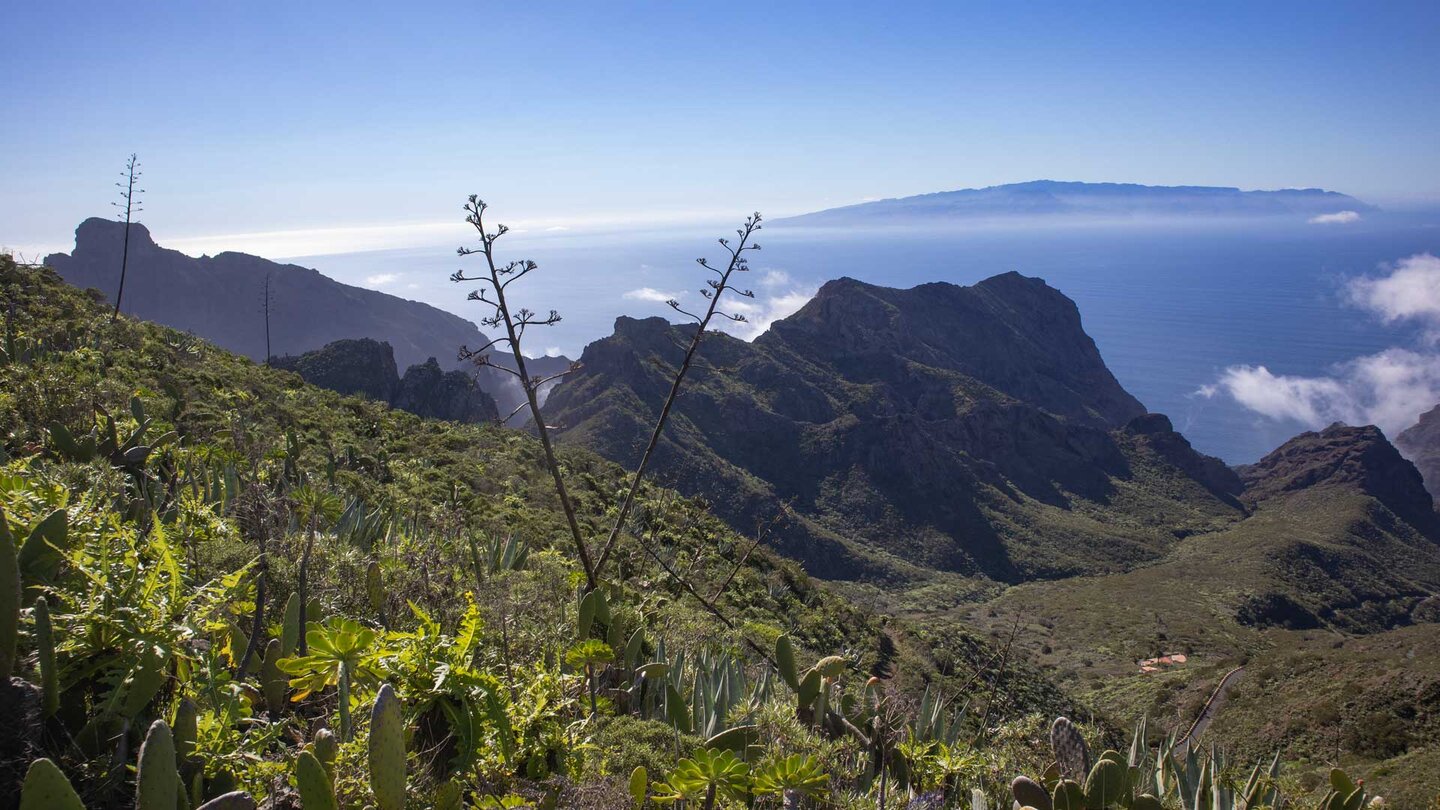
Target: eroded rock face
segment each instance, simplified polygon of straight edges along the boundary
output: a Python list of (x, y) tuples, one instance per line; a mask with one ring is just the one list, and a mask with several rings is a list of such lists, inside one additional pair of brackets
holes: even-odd
[(1433, 497), (1440, 498), (1440, 404), (1420, 417), (1417, 423), (1396, 436), (1395, 445), (1414, 464), (1421, 474), (1427, 488)]
[(318, 350), (295, 357), (276, 358), (271, 362), (275, 367), (297, 372), (309, 383), (345, 394), (364, 396), (423, 417), (469, 423), (491, 421), (500, 418), (495, 400), (483, 391), (473, 377), (462, 371), (444, 371), (433, 356), (424, 363), (411, 366), (402, 377), (398, 376), (392, 348), (387, 343), (366, 339), (336, 341)]
[(388, 343), (366, 338), (341, 340), (330, 343), (320, 349), (297, 356), (274, 358), (270, 363), (274, 367), (297, 372), (309, 383), (347, 395), (357, 395), (383, 402), (390, 402), (399, 380), (393, 349)]
[(425, 417), (458, 422), (475, 423), (499, 419), (495, 401), (481, 390), (473, 377), (462, 371), (443, 371), (433, 356), (425, 363), (411, 366), (399, 381), (390, 400), (394, 407)]
[(1403, 457), (1378, 428), (1371, 426), (1353, 427), (1337, 423), (1319, 432), (1305, 432), (1288, 441), (1255, 464), (1238, 468), (1245, 485), (1244, 500), (1255, 504), (1292, 492), (1319, 487), (1343, 487), (1359, 491), (1376, 499), (1396, 514), (1417, 526), (1428, 527), (1435, 521), (1433, 500), (1415, 466)]

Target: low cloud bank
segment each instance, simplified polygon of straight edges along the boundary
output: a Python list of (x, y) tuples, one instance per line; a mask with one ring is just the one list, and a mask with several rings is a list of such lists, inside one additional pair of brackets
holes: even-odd
[(1198, 395), (1207, 398), (1223, 396), (1266, 418), (1297, 422), (1316, 429), (1337, 421), (1354, 425), (1375, 424), (1391, 436), (1415, 423), (1418, 416), (1440, 403), (1440, 353), (1435, 349), (1440, 340), (1440, 258), (1427, 254), (1414, 255), (1382, 269), (1381, 274), (1353, 279), (1345, 287), (1351, 303), (1385, 323), (1408, 323), (1421, 325), (1424, 329), (1418, 346), (1392, 348), (1335, 365), (1327, 375), (1309, 377), (1274, 373), (1264, 365), (1235, 365), (1224, 370), (1216, 381), (1197, 390)]
[(1348, 224), (1356, 222), (1361, 219), (1361, 215), (1355, 211), (1348, 210), (1327, 214), (1323, 214), (1311, 217), (1306, 221), (1310, 224)]

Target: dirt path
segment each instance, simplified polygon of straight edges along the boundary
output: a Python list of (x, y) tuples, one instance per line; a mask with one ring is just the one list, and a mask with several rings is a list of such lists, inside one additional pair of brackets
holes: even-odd
[(1242, 665), (1228, 672), (1221, 680), (1192, 724), (1183, 737), (1178, 740), (1174, 750), (1178, 753), (1187, 749), (1200, 738), (1222, 708), (1231, 689), (1244, 675), (1244, 666)]

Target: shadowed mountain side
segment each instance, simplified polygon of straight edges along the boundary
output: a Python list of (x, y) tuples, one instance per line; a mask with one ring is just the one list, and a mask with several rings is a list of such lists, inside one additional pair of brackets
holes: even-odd
[(393, 351), (388, 343), (367, 339), (336, 341), (320, 349), (297, 356), (272, 358), (272, 366), (296, 372), (308, 383), (346, 395), (359, 395), (423, 417), (471, 424), (496, 421), (499, 417), (495, 401), (479, 387), (474, 378), (462, 371), (444, 371), (434, 357), (421, 364), (411, 365), (402, 378), (398, 373)]
[[(263, 362), (267, 350), (262, 306), (267, 275), (271, 289), (270, 348), (274, 355), (297, 354), (318, 349), (337, 340), (366, 338), (389, 343), (401, 368), (436, 358), (443, 370), (470, 368), (457, 357), (461, 346), (479, 347), (487, 340), (473, 322), (429, 305), (335, 281), (312, 269), (233, 252), (196, 258), (157, 245), (144, 225), (132, 225), (123, 313), (193, 333), (231, 351)], [(72, 285), (98, 289), (113, 303), (118, 281), (124, 224), (92, 217), (79, 224), (74, 252), (49, 255), (44, 261)], [(522, 400), (519, 390), (503, 373), (483, 369), (477, 379), (507, 412)], [(561, 370), (569, 363), (563, 358), (545, 358), (533, 372), (543, 374)]]
[[(706, 498), (736, 527), (747, 532), (789, 503), (797, 516), (773, 530), (769, 540), (822, 576), (847, 579), (908, 577), (905, 568), (935, 569), (1010, 581), (1125, 568), (1160, 555), (1177, 537), (1214, 528), (1239, 517), (1238, 482), (1222, 465), (1198, 455), (1162, 421), (1141, 432), (1118, 430), (1145, 410), (1115, 382), (1083, 328), (1073, 303), (1039, 280), (1008, 273), (967, 288), (943, 283), (896, 291), (844, 279), (826, 284), (810, 303), (750, 344), (719, 333), (708, 337), (653, 464), (661, 481)], [(626, 464), (636, 460), (669, 385), (670, 366), (694, 327), (672, 326), (662, 319), (619, 318), (613, 336), (587, 346), (580, 371), (554, 391), (545, 411), (562, 436)], [(1207, 471), (1204, 484), (1186, 469)]]
[(1415, 465), (1421, 474), (1428, 490), (1433, 496), (1440, 500), (1440, 404), (1420, 417), (1417, 423), (1399, 434), (1395, 440), (1395, 444)]

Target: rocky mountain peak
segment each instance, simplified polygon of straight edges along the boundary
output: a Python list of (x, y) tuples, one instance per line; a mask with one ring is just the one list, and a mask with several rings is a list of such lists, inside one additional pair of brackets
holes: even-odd
[(1296, 491), (1318, 487), (1336, 487), (1352, 489), (1374, 497), (1395, 513), (1418, 527), (1430, 525), (1435, 519), (1433, 501), (1414, 465), (1405, 459), (1379, 428), (1372, 426), (1355, 427), (1336, 422), (1322, 431), (1303, 433), (1291, 439), (1256, 463), (1238, 469), (1245, 484), (1244, 500), (1257, 503)]

